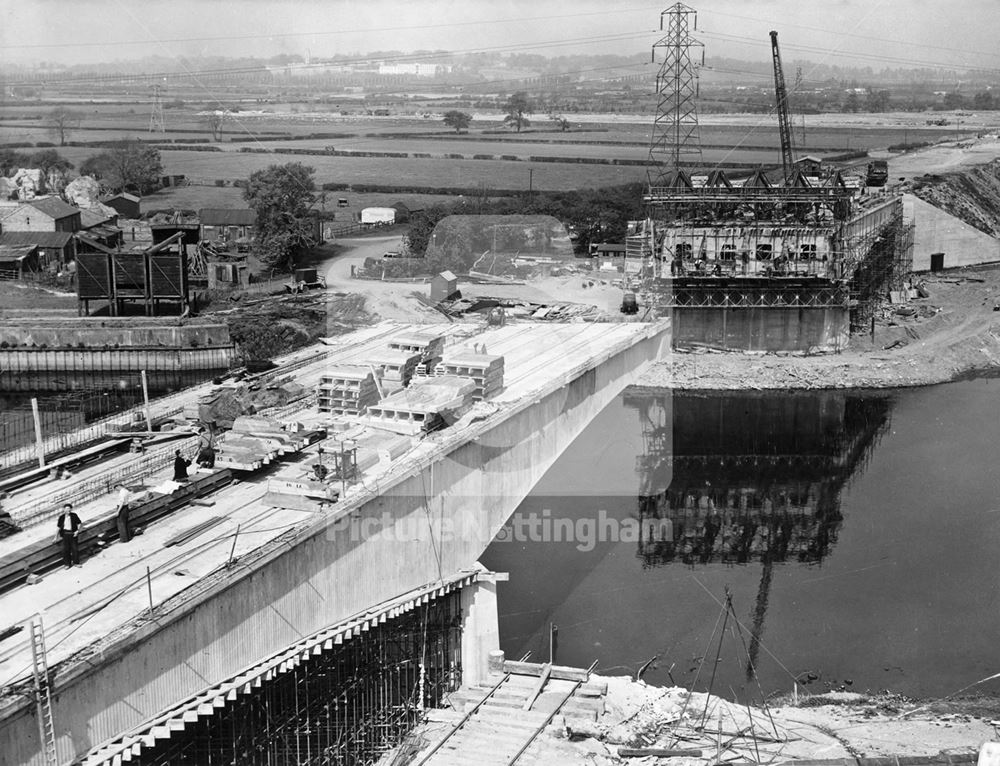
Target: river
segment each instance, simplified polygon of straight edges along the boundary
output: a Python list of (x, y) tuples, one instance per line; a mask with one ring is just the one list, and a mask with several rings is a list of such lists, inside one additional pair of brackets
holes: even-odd
[[(790, 392), (703, 394), (630, 390), (606, 408), (553, 465), (483, 556), (485, 566), (511, 575), (499, 588), (501, 644), (509, 656), (548, 660), (552, 624), (557, 663), (586, 667), (597, 659), (601, 673), (630, 674), (656, 656), (643, 677), (652, 684), (677, 684), (745, 700), (792, 689), (796, 678), (806, 691), (886, 689), (918, 698), (941, 697), (1000, 671), (1000, 576), (996, 570), (1000, 543), (1000, 380), (978, 380), (896, 392)], [(1000, 694), (1000, 684), (990, 681), (972, 690)]]

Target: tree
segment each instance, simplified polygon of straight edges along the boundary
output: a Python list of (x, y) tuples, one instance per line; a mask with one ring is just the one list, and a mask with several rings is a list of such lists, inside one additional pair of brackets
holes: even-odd
[(873, 90), (869, 89), (866, 94), (866, 108), (868, 112), (875, 113), (880, 113), (888, 111), (890, 107), (890, 92), (887, 90)]
[(291, 267), (299, 256), (315, 244), (309, 221), (310, 213), (316, 199), (313, 177), (314, 169), (297, 162), (280, 165), (272, 165), (251, 175), (244, 190), (244, 198), (256, 214), (256, 251), (261, 260), (274, 268), (281, 269)]
[(159, 187), (163, 170), (159, 150), (133, 139), (118, 142), (109, 150), (89, 158), (80, 165), (80, 175), (90, 175), (99, 180), (105, 188), (115, 191), (123, 191), (134, 192), (142, 195)]
[(519, 92), (512, 95), (505, 104), (505, 108), (507, 113), (504, 119), (505, 123), (515, 126), (518, 133), (522, 128), (530, 125), (530, 122), (526, 115), (531, 114), (533, 110), (533, 106), (526, 93)]
[(569, 130), (570, 124), (568, 120), (564, 117), (560, 115), (550, 114), (549, 119), (555, 122), (559, 128), (561, 132), (565, 132)]
[(983, 111), (989, 111), (995, 109), (996, 107), (993, 94), (989, 91), (983, 91), (976, 94), (973, 99), (973, 106), (976, 110)]
[(965, 107), (965, 99), (962, 93), (955, 91), (951, 91), (946, 93), (943, 100), (944, 106), (948, 109), (960, 109)]
[(213, 138), (217, 141), (221, 141), (223, 136), (224, 126), (226, 120), (229, 115), (228, 111), (213, 111), (204, 116), (204, 120), (205, 124), (213, 134)]
[(845, 112), (857, 112), (859, 108), (859, 100), (858, 95), (852, 88), (849, 92), (843, 108)]
[(23, 155), (9, 148), (4, 148), (0, 150), (0, 176), (6, 176), (21, 167), (25, 167), (28, 163), (27, 158)]
[(72, 130), (78, 128), (82, 120), (82, 113), (65, 107), (57, 107), (47, 114), (46, 123), (50, 135), (59, 139), (59, 146), (65, 146), (67, 137)]
[(450, 110), (444, 114), (443, 119), (444, 124), (455, 129), (457, 133), (467, 130), (472, 120), (472, 115), (458, 110)]
[(40, 169), (47, 188), (54, 191), (61, 191), (67, 180), (67, 173), (75, 166), (63, 157), (54, 149), (46, 149), (34, 153), (28, 159), (29, 166)]

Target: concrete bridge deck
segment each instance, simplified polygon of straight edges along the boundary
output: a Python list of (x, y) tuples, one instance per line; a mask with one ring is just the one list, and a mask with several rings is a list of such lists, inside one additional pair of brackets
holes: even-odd
[[(514, 324), (499, 328), (457, 324), (442, 326), (450, 347), (485, 343), (490, 353), (505, 356), (505, 389), (449, 428), (427, 435), (389, 465), (372, 467), (328, 512), (277, 509), (264, 502), (268, 473), (254, 474), (214, 495), (212, 505), (188, 505), (128, 544), (113, 544), (80, 567), (58, 572), (0, 597), (4, 625), (23, 623), (43, 612), (54, 685), (53, 709), (60, 760), (76, 759), (181, 700), (314, 632), (395, 597), (467, 570), (541, 475), (592, 418), (669, 345), (667, 324)], [(12, 763), (43, 763), (30, 685), (32, 660), (25, 630), (0, 641), (0, 749)], [(332, 365), (359, 363), (395, 335), (414, 327), (387, 323), (329, 341), (326, 346), (295, 355), (295, 380), (312, 388)], [(281, 413), (285, 420), (317, 422), (312, 397)], [(182, 545), (164, 548), (167, 538), (215, 518), (216, 525)], [(359, 538), (357, 520), (374, 522), (373, 530), (397, 527), (407, 534)]]

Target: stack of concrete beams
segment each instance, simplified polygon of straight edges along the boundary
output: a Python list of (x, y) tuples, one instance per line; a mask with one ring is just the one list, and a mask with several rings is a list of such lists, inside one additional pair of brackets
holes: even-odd
[(369, 406), (378, 402), (381, 398), (374, 371), (369, 367), (358, 365), (342, 365), (333, 368), (329, 373), (322, 376), (318, 389), (318, 407), (320, 412), (327, 412), (339, 415), (352, 414), (360, 414), (366, 411)]
[(437, 430), (453, 422), (471, 405), (476, 385), (471, 379), (451, 376), (439, 376), (422, 380), (417, 380), (408, 388), (390, 395), (368, 410), (373, 425), (402, 433), (413, 434)]
[(445, 343), (445, 335), (432, 331), (418, 331), (397, 335), (389, 341), (389, 348), (395, 350), (421, 354), (421, 359), (416, 371), (417, 376), (429, 376), (434, 374), (435, 367), (442, 360)]
[(449, 353), (436, 368), (436, 374), (463, 377), (472, 379), (476, 385), (474, 400), (479, 401), (490, 398), (502, 390), (504, 378), (504, 356), (458, 350)]
[(250, 471), (258, 469), (272, 462), (282, 455), (292, 454), (321, 439), (325, 434), (321, 431), (289, 430), (276, 421), (261, 417), (242, 416), (235, 419), (233, 428), (217, 446), (216, 455), (216, 467)]
[(368, 360), (376, 369), (381, 371), (381, 384), (385, 395), (392, 393), (408, 386), (418, 366), (421, 362), (422, 355), (418, 352), (405, 351), (393, 349), (388, 349), (377, 352)]

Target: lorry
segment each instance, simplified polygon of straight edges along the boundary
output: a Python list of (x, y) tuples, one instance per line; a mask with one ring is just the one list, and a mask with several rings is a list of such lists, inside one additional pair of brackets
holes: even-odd
[(879, 187), (886, 184), (888, 177), (888, 166), (886, 160), (873, 160), (867, 164), (866, 181), (866, 185)]

